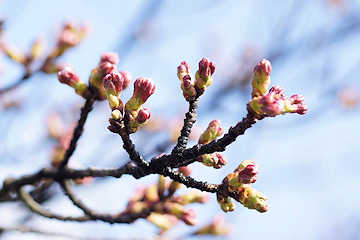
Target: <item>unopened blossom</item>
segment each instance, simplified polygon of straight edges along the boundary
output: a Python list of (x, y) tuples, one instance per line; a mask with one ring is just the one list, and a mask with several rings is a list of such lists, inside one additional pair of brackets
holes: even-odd
[(164, 214), (153, 212), (146, 218), (147, 220), (155, 225), (161, 229), (162, 231), (163, 232), (168, 230), (178, 223), (178, 219), (174, 216), (170, 214)]
[(292, 113), (305, 114), (307, 111), (307, 105), (305, 104), (304, 97), (300, 95), (294, 95), (289, 98), (285, 96), (283, 87), (275, 86), (269, 90), (269, 93), (263, 96), (255, 97), (248, 103), (250, 107), (255, 113), (271, 117), (274, 117), (278, 115), (288, 113)]
[(181, 90), (182, 88), (184, 98), (188, 101), (192, 99), (195, 95), (196, 97), (196, 91), (195, 87), (194, 82), (191, 77), (190, 75), (185, 75), (181, 84)]
[(100, 61), (103, 62), (109, 62), (109, 63), (117, 65), (118, 64), (120, 59), (118, 54), (114, 52), (106, 52), (102, 54)]
[(224, 212), (228, 212), (236, 210), (235, 209), (235, 204), (231, 198), (230, 197), (226, 197), (218, 193), (215, 195), (217, 196), (217, 200), (221, 208)]
[(209, 200), (209, 196), (199, 191), (191, 191), (193, 192), (189, 192), (175, 198), (174, 201), (183, 205), (194, 203), (205, 203)]
[(215, 64), (207, 59), (208, 58), (203, 58), (199, 63), (199, 68), (195, 75), (196, 81), (195, 79), (195, 84), (199, 89), (204, 90), (212, 83), (212, 75), (214, 74), (215, 70)]
[(221, 124), (219, 120), (214, 120), (210, 122), (207, 128), (201, 135), (199, 139), (198, 143), (202, 144), (206, 144), (214, 140), (223, 134), (223, 130), (221, 126)]
[(123, 79), (123, 90), (127, 88), (130, 84), (132, 80), (132, 78), (131, 74), (127, 71), (120, 71), (119, 73), (122, 75)]
[(267, 211), (269, 207), (267, 201), (267, 197), (263, 194), (257, 190), (249, 186), (245, 185), (244, 187), (240, 187), (237, 192), (236, 192), (238, 196), (237, 200), (249, 209), (254, 209), (258, 211), (259, 212), (265, 212)]
[(234, 187), (238, 187), (242, 185), (243, 184), (247, 184), (256, 182), (258, 175), (258, 167), (256, 163), (254, 161), (250, 160), (244, 160), (235, 170), (234, 172), (228, 175), (227, 174), (227, 179), (229, 186)]
[(262, 59), (255, 67), (253, 72), (253, 78), (251, 82), (252, 88), (252, 97), (256, 97), (265, 95), (271, 82), (270, 77), (271, 71), (272, 69), (270, 61), (266, 59)]
[(119, 96), (122, 90), (123, 83), (123, 79), (121, 75), (117, 72), (113, 72), (111, 73), (106, 75), (103, 80), (103, 84), (106, 91), (106, 95), (109, 102), (110, 107), (113, 109), (119, 109), (119, 107), (122, 111), (122, 104), (120, 98), (119, 100)]
[(180, 81), (182, 82), (184, 77), (184, 76), (189, 75), (190, 75), (190, 68), (189, 64), (185, 61), (183, 61), (177, 68), (177, 75)]
[[(130, 133), (134, 133), (135, 132), (141, 127), (145, 124), (147, 123), (151, 116), (151, 113), (149, 109), (147, 108), (142, 108), (136, 112), (129, 112), (130, 116), (129, 127), (130, 125)], [(134, 117), (135, 116), (137, 117)]]
[(134, 84), (134, 91), (132, 96), (125, 106), (126, 110), (131, 111), (138, 111), (141, 107), (151, 95), (155, 92), (155, 87), (156, 89), (154, 82), (149, 78), (139, 77), (141, 78), (137, 78)]
[(211, 154), (204, 154), (199, 157), (198, 160), (206, 166), (212, 167), (218, 169), (224, 166), (227, 162), (223, 154), (219, 153), (213, 153)]
[(83, 96), (85, 99), (89, 94), (88, 86), (83, 82), (79, 80), (79, 78), (72, 67), (67, 66), (62, 69), (62, 70), (58, 72), (58, 79), (61, 83), (66, 84), (74, 88), (75, 92), (81, 96)]
[(230, 234), (231, 230), (230, 226), (229, 225), (222, 216), (216, 216), (212, 222), (204, 226), (192, 234), (195, 235), (205, 235), (222, 236), (226, 236)]

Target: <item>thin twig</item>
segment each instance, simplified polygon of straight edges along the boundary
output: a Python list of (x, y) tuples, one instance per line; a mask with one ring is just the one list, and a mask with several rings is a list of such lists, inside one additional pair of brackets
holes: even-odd
[(188, 139), (189, 141), (189, 136), (191, 132), (192, 127), (196, 120), (197, 114), (198, 105), (200, 97), (198, 94), (194, 99), (189, 101), (189, 109), (185, 116), (183, 127), (182, 127), (180, 135), (178, 138), (176, 146), (174, 147), (172, 151), (172, 155), (179, 156), (183, 152), (187, 145)]
[(63, 169), (68, 163), (70, 158), (74, 152), (76, 148), (77, 143), (83, 132), (84, 126), (88, 116), (89, 112), (92, 110), (95, 99), (94, 97), (89, 97), (91, 98), (86, 99), (85, 103), (81, 110), (80, 118), (79, 119), (76, 127), (74, 130), (70, 144), (65, 154), (63, 159), (60, 164), (59, 169)]

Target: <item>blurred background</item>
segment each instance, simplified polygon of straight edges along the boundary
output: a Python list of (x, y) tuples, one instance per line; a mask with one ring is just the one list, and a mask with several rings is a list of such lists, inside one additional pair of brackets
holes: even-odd
[[(187, 60), (195, 73), (199, 59), (206, 56), (217, 64), (213, 83), (201, 98), (198, 119), (194, 128), (195, 135), (200, 133), (212, 119), (220, 119), (225, 130), (246, 115), (246, 104), (250, 98), (250, 79), (255, 63), (265, 56), (273, 63), (272, 84), (283, 86), (289, 96), (296, 93), (304, 95), (309, 108), (307, 115), (289, 115), (261, 120), (224, 153), (229, 163), (218, 171), (195, 162), (192, 177), (217, 184), (243, 160), (253, 158), (260, 166), (259, 178), (254, 186), (269, 197), (270, 210), (263, 214), (249, 210), (238, 204), (234, 212), (225, 214), (226, 221), (233, 227), (228, 239), (360, 239), (359, 149), (360, 117), (359, 112), (360, 90), (359, 76), (360, 54), (360, 0), (313, 0), (281, 1), (251, 0), (235, 1), (220, 0), (182, 1), (148, 0), (118, 1), (113, 0), (91, 1), (1, 0), (0, 15), (4, 20), (2, 37), (9, 43), (21, 49), (29, 49), (33, 41), (39, 36), (47, 41), (46, 50), (50, 51), (64, 22), (86, 23), (91, 30), (80, 44), (59, 58), (58, 62), (72, 64), (81, 78), (86, 81), (104, 51), (116, 51), (120, 56), (119, 69), (129, 71), (135, 78), (141, 76), (151, 77), (156, 82), (156, 92), (145, 105), (152, 110), (152, 125), (133, 135), (133, 139), (141, 153), (148, 158), (172, 149), (174, 136), (179, 129), (188, 106), (182, 95), (176, 69), (181, 61)], [(69, 129), (77, 119), (83, 100), (67, 86), (59, 83), (55, 74), (37, 73), (16, 89), (0, 96), (0, 181), (10, 176), (20, 176), (49, 166), (55, 143), (49, 136), (47, 125), (50, 116), (58, 115)], [(6, 226), (26, 225), (100, 239), (142, 239), (157, 236), (158, 229), (144, 220), (138, 220), (133, 225), (109, 224), (100, 222), (80, 223), (66, 223), (35, 216), (18, 202), (8, 203), (0, 203), (0, 217), (1, 239), (64, 239), (60, 236), (53, 237), (6, 231)], [(121, 139), (106, 129), (110, 112), (106, 102), (97, 103), (86, 124), (84, 134), (71, 161), (78, 167), (119, 167), (129, 160), (121, 146)], [(139, 180), (126, 176), (118, 180), (109, 178), (78, 186), (74, 189), (88, 205), (104, 213), (123, 209), (136, 187), (157, 182), (157, 176), (149, 176)], [(53, 187), (43, 196), (44, 206), (60, 213), (69, 214), (81, 213), (65, 198), (58, 187)], [(0, 88), (14, 82), (24, 74), (22, 67), (2, 54), (0, 58)], [(212, 194), (208, 205), (194, 205), (200, 226), (222, 213)], [(164, 235), (170, 239), (186, 237), (191, 228), (182, 223)], [(126, 100), (132, 93), (130, 88), (121, 96)], [(206, 239), (209, 237), (190, 237), (187, 239)], [(197, 143), (195, 137), (191, 145)]]

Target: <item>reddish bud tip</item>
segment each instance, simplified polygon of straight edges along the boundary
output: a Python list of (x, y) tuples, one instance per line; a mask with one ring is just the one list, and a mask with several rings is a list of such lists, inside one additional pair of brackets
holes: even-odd
[(101, 62), (99, 65), (99, 69), (101, 73), (106, 74), (108, 74), (117, 70), (117, 69), (116, 65), (113, 64), (109, 62)]
[(183, 85), (185, 89), (187, 89), (191, 87), (192, 87), (192, 83), (191, 76), (189, 75), (185, 75), (183, 78)]
[(129, 86), (132, 80), (132, 78), (131, 74), (127, 71), (121, 71), (120, 74), (122, 75), (123, 79), (123, 87), (121, 88), (125, 89)]
[(144, 108), (140, 110), (139, 110), (138, 114), (136, 118), (136, 122), (140, 124), (145, 123), (149, 118), (150, 120), (151, 114), (151, 113), (149, 109), (145, 108)]
[(256, 182), (258, 174), (258, 166), (254, 163), (250, 164), (248, 164), (245, 168), (241, 169), (238, 173), (238, 178), (239, 182), (246, 184), (252, 183)]
[(100, 62), (109, 62), (109, 63), (117, 65), (118, 64), (120, 59), (119, 60), (119, 55), (117, 53), (113, 52), (106, 52), (102, 54)]
[(186, 210), (183, 215), (181, 219), (183, 220), (185, 224), (190, 225), (195, 225), (196, 223), (196, 212), (192, 209), (188, 209), (190, 210)]
[(264, 74), (268, 76), (270, 75), (272, 69), (270, 61), (264, 58), (264, 59), (261, 60), (254, 68), (254, 73), (259, 74)]
[(118, 93), (118, 94), (122, 91), (123, 81), (122, 75), (121, 75), (117, 72), (113, 72), (106, 75), (103, 80), (103, 84), (105, 89)]
[(199, 72), (200, 77), (205, 78), (203, 77), (208, 77), (214, 74), (215, 70), (215, 65), (214, 63), (209, 61), (207, 58), (203, 58), (199, 63)]
[(140, 97), (143, 103), (155, 92), (155, 85), (151, 78), (139, 77), (141, 78), (137, 78), (134, 84), (134, 94), (138, 97)]
[(62, 83), (66, 84), (70, 86), (72, 86), (76, 83), (79, 82), (79, 78), (76, 74), (73, 68), (68, 66), (64, 67), (63, 66), (62, 70), (58, 72), (58, 80)]
[(303, 96), (302, 95), (294, 94), (296, 95), (292, 95), (289, 100), (290, 100), (291, 104), (291, 105), (296, 106), (296, 110), (293, 112), (295, 112), (301, 115), (305, 114), (308, 110), (308, 107)]

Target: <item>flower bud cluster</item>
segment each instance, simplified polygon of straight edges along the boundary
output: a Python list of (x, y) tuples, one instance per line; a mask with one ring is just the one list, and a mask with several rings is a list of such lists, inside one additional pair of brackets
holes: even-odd
[[(256, 182), (258, 173), (258, 166), (254, 161), (250, 160), (244, 160), (238, 167), (223, 180), (223, 185), (226, 189), (226, 191), (231, 192), (236, 195), (235, 199), (246, 207), (250, 209), (255, 209), (260, 212), (266, 212), (268, 209), (267, 199), (265, 195), (260, 192), (252, 187), (251, 184)], [(232, 201), (229, 197), (218, 194), (218, 202), (223, 210), (226, 212), (229, 211), (233, 211), (235, 206)]]
[(151, 114), (148, 108), (143, 107), (143, 105), (147, 100), (155, 91), (155, 85), (152, 79), (143, 77), (138, 77), (134, 83), (134, 89), (132, 97), (128, 101), (125, 105), (125, 109), (130, 118), (129, 125), (130, 129), (130, 133), (136, 132), (139, 128), (147, 123), (150, 118)]
[[(201, 135), (198, 142), (200, 144), (205, 144), (209, 143), (217, 138), (223, 134), (223, 130), (222, 128), (219, 120), (214, 120), (209, 123), (209, 124), (207, 128)], [(201, 155), (198, 159), (198, 161), (203, 163), (206, 166), (217, 168), (217, 169), (220, 168), (226, 164), (226, 160), (223, 154), (215, 152), (216, 153)]]
[(181, 62), (177, 69), (177, 75), (181, 83), (181, 90), (182, 88), (184, 98), (188, 101), (194, 98), (197, 94), (201, 95), (206, 88), (212, 83), (212, 76), (215, 71), (215, 65), (212, 61), (211, 63), (207, 58), (203, 58), (199, 63), (199, 69), (195, 75), (195, 80), (191, 73), (189, 64), (185, 61)]
[(302, 115), (306, 113), (308, 109), (303, 96), (297, 94), (293, 95), (289, 98), (286, 97), (284, 93), (285, 92), (283, 88), (279, 86), (274, 86), (267, 92), (271, 82), (270, 80), (271, 66), (271, 62), (263, 58), (254, 68), (254, 73), (252, 81), (252, 98), (249, 104), (250, 109), (257, 114), (270, 117), (274, 117), (281, 114), (290, 113), (297, 113)]
[[(158, 184), (154, 184), (147, 187), (143, 187), (136, 190), (136, 191), (129, 201), (125, 213), (132, 214), (138, 214), (150, 208), (154, 210), (146, 219), (158, 227), (164, 232), (170, 229), (177, 224), (179, 220), (188, 225), (192, 225), (196, 224), (196, 215), (194, 210), (185, 208), (185, 205), (193, 203), (207, 203), (208, 197), (199, 191), (187, 193), (182, 195), (175, 196), (174, 194), (178, 187), (174, 188), (173, 181), (170, 181), (163, 176), (159, 176), (159, 180)], [(189, 167), (178, 169), (184, 173), (190, 173)]]
[[(115, 72), (119, 73), (118, 72), (117, 64), (119, 63), (119, 57), (117, 53), (109, 52), (105, 52), (107, 53), (103, 53), (98, 64), (92, 71), (89, 78), (89, 83), (91, 87), (96, 93), (99, 100), (103, 100), (107, 98), (105, 87), (104, 89), (103, 83), (104, 77), (108, 74)], [(124, 79), (123, 82), (125, 81)]]

